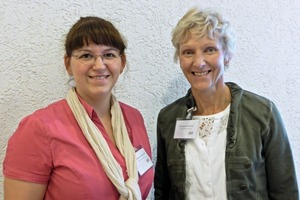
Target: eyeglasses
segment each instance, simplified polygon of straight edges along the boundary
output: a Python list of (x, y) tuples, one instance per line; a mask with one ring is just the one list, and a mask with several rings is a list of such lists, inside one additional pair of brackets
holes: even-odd
[(101, 58), (103, 63), (107, 65), (110, 65), (114, 63), (121, 55), (120, 54), (116, 52), (112, 52), (106, 53), (102, 55), (96, 55), (91, 53), (85, 52), (77, 54), (76, 55), (72, 54), (72, 56), (79, 60), (81, 63), (89, 65), (95, 64), (96, 61), (99, 56)]

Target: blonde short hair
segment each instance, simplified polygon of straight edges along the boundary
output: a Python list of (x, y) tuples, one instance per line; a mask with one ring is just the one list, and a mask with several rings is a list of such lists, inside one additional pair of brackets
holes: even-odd
[(219, 38), (222, 45), (222, 47), (226, 54), (226, 59), (231, 60), (235, 46), (234, 36), (230, 28), (230, 25), (228, 21), (225, 21), (219, 13), (206, 10), (200, 10), (196, 8), (192, 8), (180, 19), (176, 26), (173, 30), (172, 38), (172, 42), (176, 50), (174, 54), (174, 61), (177, 62), (178, 60), (180, 43), (184, 42), (189, 31), (192, 31), (197, 37), (201, 38), (206, 36), (212, 39)]

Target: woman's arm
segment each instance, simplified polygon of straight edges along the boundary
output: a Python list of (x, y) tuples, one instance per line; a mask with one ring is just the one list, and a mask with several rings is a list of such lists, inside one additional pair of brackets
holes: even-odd
[(44, 197), (47, 186), (48, 185), (43, 184), (33, 183), (4, 177), (4, 200), (42, 200)]
[(168, 170), (166, 164), (167, 162), (165, 145), (163, 139), (161, 135), (161, 131), (159, 126), (159, 122), (157, 122), (157, 159), (155, 168), (154, 185), (154, 195), (156, 200), (166, 200), (170, 198), (169, 196), (171, 184), (170, 180), (168, 176)]
[(285, 127), (279, 112), (275, 105), (272, 102), (272, 113), (270, 114), (269, 127), (270, 129), (264, 141), (265, 151), (266, 172), (267, 174), (268, 188), (269, 198), (273, 200), (289, 199), (290, 200), (299, 200), (299, 193), (298, 189), (295, 169), (291, 147), (288, 138)]

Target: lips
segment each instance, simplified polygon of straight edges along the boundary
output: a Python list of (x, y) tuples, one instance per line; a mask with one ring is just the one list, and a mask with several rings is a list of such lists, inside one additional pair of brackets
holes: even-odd
[(89, 76), (90, 78), (98, 80), (103, 80), (108, 78), (110, 76), (108, 75), (101, 75), (97, 76)]
[(193, 75), (201, 77), (199, 76), (205, 76), (211, 72), (211, 70), (206, 70), (208, 71), (198, 72), (192, 72)]

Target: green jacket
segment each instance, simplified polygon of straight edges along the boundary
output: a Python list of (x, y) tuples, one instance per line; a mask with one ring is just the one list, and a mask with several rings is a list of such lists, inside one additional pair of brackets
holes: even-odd
[[(298, 200), (299, 195), (292, 153), (285, 128), (281, 117), (274, 103), (265, 98), (244, 90), (234, 83), (225, 83), (229, 86), (231, 93), (231, 104), (227, 130), (226, 154), (225, 158), (227, 198), (229, 200)], [(185, 97), (179, 99), (161, 110), (158, 116), (157, 125), (157, 159), (155, 169), (155, 177), (154, 181), (155, 195), (156, 200), (185, 200), (185, 180), (186, 176), (185, 167), (185, 140), (173, 139), (173, 136), (175, 128), (176, 118), (182, 118), (186, 117), (188, 108), (192, 107), (194, 101), (190, 90)]]

